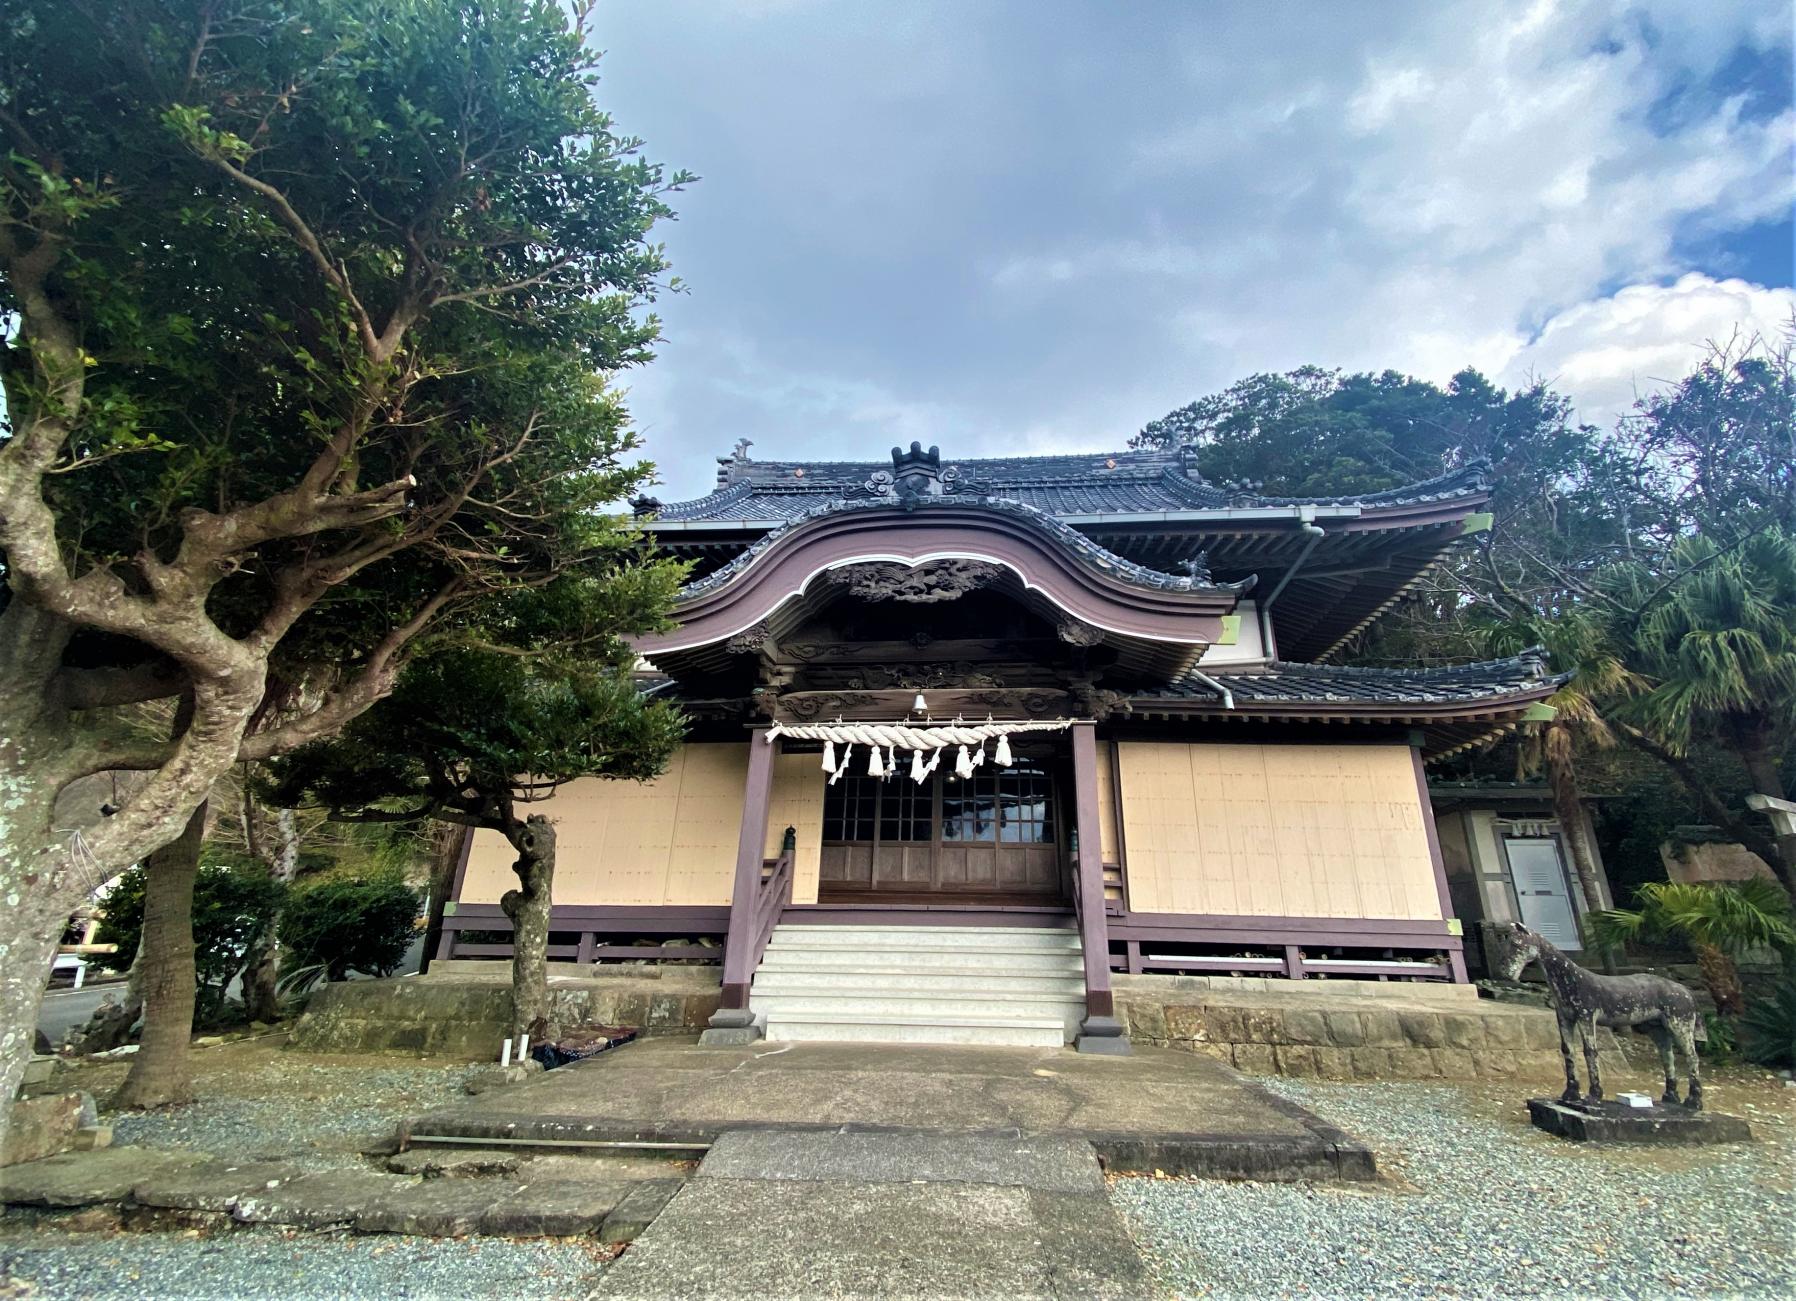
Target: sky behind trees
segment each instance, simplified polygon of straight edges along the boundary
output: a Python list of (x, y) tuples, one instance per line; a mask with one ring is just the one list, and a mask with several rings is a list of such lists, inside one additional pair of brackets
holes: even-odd
[(1643, 389), (1687, 371), (1707, 337), (1782, 326), (1793, 314), (1790, 26), (1784, 5), (1723, 0), (1502, 4), (1401, 0), (1376, 6), (957, 3), (864, 4), (853, 0), (608, 0), (599, 13), (606, 107), (657, 159), (702, 175), (661, 233), (690, 292), (660, 303), (668, 327), (655, 364), (626, 378), (667, 501), (707, 492), (718, 456), (746, 436), (764, 458), (872, 457), (915, 437), (958, 456), (1118, 448), (1148, 420), (1248, 373), (1302, 365), (1401, 369), (1440, 382), (1468, 363), (1509, 385), (1538, 374), (1573, 396), (1586, 419), (1608, 421)]

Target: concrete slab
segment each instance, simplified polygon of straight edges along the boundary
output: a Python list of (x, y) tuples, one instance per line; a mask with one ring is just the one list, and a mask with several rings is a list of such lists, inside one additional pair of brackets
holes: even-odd
[(1066, 1136), (1088, 1140), (1110, 1168), (1254, 1179), (1368, 1179), (1376, 1176), (1371, 1152), (1342, 1132), (1208, 1057), (1146, 1048), (1127, 1058), (1081, 1055), (1069, 1050), (819, 1043), (715, 1048), (672, 1037), (638, 1042), (525, 1083), (415, 1118), (403, 1128), (408, 1142), (511, 1143), (556, 1146), (615, 1142), (711, 1143), (728, 1130), (767, 1128), (842, 1129)]
[(415, 1183), (403, 1183), (376, 1192), (365, 1201), (354, 1218), (355, 1228), (362, 1232), (382, 1232), (458, 1238), (479, 1231), (483, 1221), (498, 1204), (519, 1190), (516, 1183), (497, 1179), (436, 1179)]
[(1117, 1214), (1102, 1196), (961, 1183), (856, 1183), (699, 1178), (686, 1185), (665, 1211), (601, 1277), (595, 1298), (782, 1297), (805, 1296), (909, 1297), (1029, 1296), (1055, 1298), (1135, 1298), (1149, 1291), (1143, 1267)]
[(306, 1175), (278, 1187), (238, 1197), (232, 1208), (233, 1217), (243, 1222), (284, 1224), (305, 1228), (320, 1228), (354, 1223), (366, 1207), (402, 1187), (418, 1186), (416, 1181), (365, 1170), (331, 1170)]
[(170, 1209), (216, 1212), (228, 1212), (239, 1197), (269, 1191), (304, 1174), (300, 1167), (282, 1161), (210, 1161), (199, 1165), (163, 1172), (139, 1182), (132, 1188), (132, 1199), (140, 1205)]
[(480, 1219), (479, 1232), (509, 1237), (572, 1236), (598, 1232), (606, 1219), (636, 1185), (626, 1182), (575, 1182), (555, 1180), (517, 1186), (494, 1204)]
[(1066, 1193), (1105, 1194), (1102, 1173), (1089, 1142), (1067, 1136), (1013, 1136), (883, 1132), (879, 1133), (781, 1130), (738, 1130), (721, 1135), (700, 1167), (697, 1178), (719, 1178), (876, 1183), (942, 1182), (1000, 1186), (1015, 1185)]
[(61, 1155), (0, 1169), (0, 1201), (8, 1204), (71, 1207), (121, 1201), (140, 1183), (160, 1179), (208, 1161), (204, 1154), (123, 1146)]
[(637, 1181), (605, 1218), (599, 1230), (600, 1242), (607, 1244), (632, 1242), (651, 1226), (684, 1185), (678, 1180)]

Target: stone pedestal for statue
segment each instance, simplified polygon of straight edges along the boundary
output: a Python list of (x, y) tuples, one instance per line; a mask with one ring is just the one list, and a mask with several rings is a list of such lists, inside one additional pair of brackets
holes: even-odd
[(1614, 1101), (1568, 1103), (1553, 1099), (1528, 1099), (1531, 1122), (1544, 1131), (1572, 1141), (1613, 1142), (1668, 1146), (1697, 1145), (1751, 1141), (1750, 1125), (1739, 1118), (1708, 1111), (1694, 1111), (1680, 1105), (1633, 1106)]

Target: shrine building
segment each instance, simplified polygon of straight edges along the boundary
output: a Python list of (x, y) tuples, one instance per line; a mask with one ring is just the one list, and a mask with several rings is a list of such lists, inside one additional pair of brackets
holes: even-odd
[[(644, 528), (664, 551), (696, 563), (674, 609), (675, 629), (640, 639), (644, 690), (678, 700), (692, 720), (687, 741), (653, 782), (577, 781), (543, 806), (559, 829), (550, 959), (578, 963), (723, 954), (722, 1001), (713, 1033), (740, 1038), (1047, 1044), (1126, 1052), (1113, 1004), (1112, 972), (1211, 973), (1305, 979), (1465, 982), (1464, 943), (1430, 809), (1426, 764), (1552, 711), (1544, 702), (1559, 685), (1539, 654), (1449, 667), (1346, 667), (1334, 658), (1460, 541), (1489, 525), (1482, 465), (1392, 491), (1289, 499), (1205, 481), (1182, 450), (968, 460), (950, 464), (915, 444), (880, 463), (754, 461), (744, 445), (721, 462), (715, 492), (690, 502), (638, 502)], [(470, 836), (439, 952), (444, 957), (504, 956), (511, 852), (499, 835)]]

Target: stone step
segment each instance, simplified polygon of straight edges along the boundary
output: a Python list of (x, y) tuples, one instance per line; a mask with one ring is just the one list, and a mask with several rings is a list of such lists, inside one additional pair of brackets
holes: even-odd
[(1077, 1002), (1059, 994), (996, 993), (982, 988), (970, 990), (955, 998), (929, 992), (907, 994), (866, 989), (820, 993), (762, 993), (758, 986), (750, 997), (754, 1010), (765, 1013), (770, 1019), (791, 1016), (825, 1016), (848, 1023), (868, 1017), (895, 1017), (915, 1021), (968, 1020), (1058, 1017), (1065, 1027), (1075, 1031), (1084, 1010), (1082, 1000)]
[(799, 925), (777, 925), (770, 940), (770, 947), (841, 948), (908, 948), (920, 945), (936, 947), (1010, 948), (1032, 951), (1080, 951), (1080, 938), (1076, 932), (1061, 929), (979, 928), (940, 926), (848, 927)]
[(767, 1020), (766, 1037), (770, 1042), (846, 1042), (960, 1044), (1031, 1047), (1060, 1047), (1066, 1042), (1066, 1025), (1061, 1019), (1050, 1017), (934, 1017), (924, 1020), (894, 1015), (862, 1015), (850, 1020), (827, 1014), (787, 1014)]
[(920, 945), (897, 949), (768, 948), (761, 970), (784, 970), (850, 967), (931, 971), (950, 965), (965, 969), (1010, 971), (1016, 973), (1057, 974), (1082, 973), (1082, 957), (1075, 951), (1036, 951), (1008, 948)]
[(1069, 968), (1068, 972), (1018, 972), (1005, 969), (930, 965), (926, 970), (846, 964), (842, 965), (791, 968), (762, 966), (754, 980), (754, 990), (774, 994), (797, 993), (826, 993), (871, 987), (891, 991), (941, 992), (952, 995), (966, 990), (975, 981), (982, 990), (1061, 995), (1071, 999), (1084, 997), (1083, 970)]

